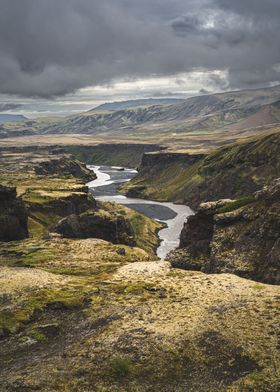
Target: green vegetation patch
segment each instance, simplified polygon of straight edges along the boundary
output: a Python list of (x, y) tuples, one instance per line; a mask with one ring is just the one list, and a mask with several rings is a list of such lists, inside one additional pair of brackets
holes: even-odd
[(117, 381), (122, 381), (127, 378), (133, 374), (135, 370), (135, 366), (131, 359), (127, 357), (117, 357), (113, 358), (110, 364), (108, 371), (109, 376), (113, 378)]
[(47, 341), (47, 337), (41, 332), (36, 329), (30, 329), (32, 330), (28, 331), (27, 336), (32, 339), (37, 341), (38, 342), (43, 342)]
[[(36, 292), (30, 292), (27, 297), (18, 299), (18, 302), (11, 307), (4, 309), (0, 311), (0, 330), (4, 331), (7, 333), (16, 333), (32, 320), (36, 310), (46, 310), (48, 306), (54, 305), (53, 306), (62, 310), (68, 310), (72, 308), (82, 308), (89, 293), (86, 288), (73, 286), (69, 286), (66, 288), (45, 288)], [(35, 337), (35, 332), (33, 333), (35, 340), (42, 339), (42, 336), (36, 335), (37, 339)]]
[(247, 197), (243, 197), (237, 200), (226, 204), (218, 210), (218, 212), (219, 214), (224, 213), (231, 212), (245, 206), (254, 202), (255, 200), (256, 199), (252, 196), (245, 196)]

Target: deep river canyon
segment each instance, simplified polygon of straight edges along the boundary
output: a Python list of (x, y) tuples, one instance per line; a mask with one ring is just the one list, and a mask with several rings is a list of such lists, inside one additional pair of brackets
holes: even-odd
[(89, 165), (88, 167), (96, 173), (97, 178), (87, 184), (91, 192), (97, 200), (104, 201), (115, 202), (126, 206), (139, 212), (148, 217), (164, 223), (165, 227), (158, 234), (161, 242), (157, 250), (157, 255), (160, 259), (164, 260), (167, 254), (178, 246), (181, 231), (186, 220), (193, 212), (188, 206), (176, 204), (169, 202), (161, 202), (150, 200), (126, 197), (117, 191), (121, 183), (131, 180), (138, 172), (133, 169), (113, 167), (114, 166), (105, 166)]

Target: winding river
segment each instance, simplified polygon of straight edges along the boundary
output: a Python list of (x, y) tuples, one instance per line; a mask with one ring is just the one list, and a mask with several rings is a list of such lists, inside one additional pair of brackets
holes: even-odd
[(107, 166), (97, 166), (89, 165), (88, 167), (96, 172), (97, 179), (87, 184), (90, 190), (97, 200), (114, 202), (125, 205), (132, 209), (158, 221), (165, 223), (166, 227), (159, 231), (158, 235), (161, 241), (160, 245), (157, 250), (157, 255), (163, 260), (170, 251), (176, 248), (179, 244), (180, 233), (186, 220), (193, 212), (188, 206), (175, 204), (170, 202), (160, 202), (149, 200), (134, 198), (130, 198), (120, 194), (117, 190), (121, 183), (129, 181), (137, 174), (137, 170)]

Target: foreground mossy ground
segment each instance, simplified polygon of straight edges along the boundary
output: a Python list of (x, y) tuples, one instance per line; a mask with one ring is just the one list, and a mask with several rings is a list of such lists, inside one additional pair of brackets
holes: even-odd
[[(194, 272), (171, 270), (166, 262), (137, 261), (136, 254), (132, 260), (115, 260), (106, 272), (94, 274), (94, 265), (99, 272), (100, 264), (98, 258), (89, 260), (86, 254), (96, 248), (96, 240), (79, 240), (75, 249), (71, 248), (71, 257), (77, 261), (76, 275), (47, 272), (49, 262), (45, 266), (46, 271), (36, 268), (2, 268), (0, 276), (1, 288), (1, 322), (3, 344), (0, 349), (0, 358), (3, 365), (0, 371), (1, 391), (39, 390), (44, 391), (201, 391), (276, 391), (279, 387), (280, 366), (279, 355), (280, 289), (276, 286), (263, 285), (231, 275), (208, 275)], [(80, 250), (87, 243), (82, 257)], [(85, 275), (85, 265), (90, 269)], [(107, 245), (103, 242), (104, 252)]]

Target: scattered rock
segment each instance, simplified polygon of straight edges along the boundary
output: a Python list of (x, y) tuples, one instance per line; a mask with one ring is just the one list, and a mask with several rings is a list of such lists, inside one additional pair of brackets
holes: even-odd
[(124, 248), (120, 248), (116, 250), (116, 253), (123, 256), (127, 253), (126, 252)]

